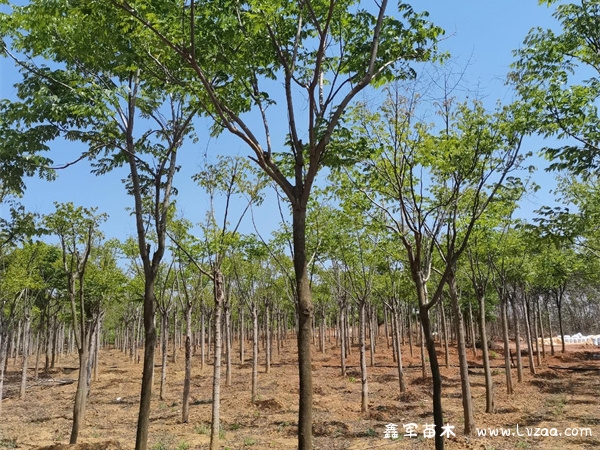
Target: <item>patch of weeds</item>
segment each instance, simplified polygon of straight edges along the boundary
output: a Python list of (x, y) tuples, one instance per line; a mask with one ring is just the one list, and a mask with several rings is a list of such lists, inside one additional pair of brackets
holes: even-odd
[(560, 396), (556, 398), (554, 398), (548, 399), (546, 402), (546, 406), (552, 409), (553, 414), (556, 416), (561, 416), (564, 414), (564, 410), (566, 403), (566, 401), (565, 396)]
[(190, 444), (185, 441), (180, 441), (177, 446), (176, 449), (177, 450), (187, 450), (190, 448)]
[(102, 435), (99, 431), (95, 430), (91, 432), (91, 435), (92, 437), (98, 439), (96, 438), (101, 438), (102, 436)]
[(520, 448), (525, 449), (530, 448), (530, 444), (527, 441), (523, 440), (519, 440), (516, 445), (516, 448)]
[(376, 437), (377, 435), (377, 433), (374, 428), (369, 427), (366, 431), (365, 430), (364, 436), (369, 437)]
[(225, 437), (225, 430), (221, 428), (220, 427), (219, 434), (219, 439), (224, 439)]
[(0, 448), (5, 449), (12, 449), (17, 448), (17, 443), (15, 439), (1, 439), (0, 442)]
[(199, 424), (194, 426), (194, 431), (199, 434), (208, 435), (210, 434), (210, 427), (209, 427), (205, 424)]
[(352, 376), (351, 375), (348, 379), (349, 382), (354, 383), (356, 382), (356, 378)]
[(233, 431), (238, 430), (242, 427), (241, 426), (239, 423), (235, 422), (228, 426), (229, 430)]
[(160, 402), (159, 405), (159, 410), (163, 410), (168, 408), (167, 404), (163, 402)]
[(498, 359), (499, 357), (498, 353), (497, 353), (494, 351), (490, 350), (488, 356), (489, 354), (489, 359)]
[(244, 440), (244, 445), (247, 446), (252, 446), (256, 444), (257, 443), (255, 439), (251, 437), (246, 437)]
[(151, 450), (171, 450), (171, 445), (173, 442), (173, 437), (169, 435), (168, 436), (164, 436), (159, 438), (158, 442), (151, 447)]

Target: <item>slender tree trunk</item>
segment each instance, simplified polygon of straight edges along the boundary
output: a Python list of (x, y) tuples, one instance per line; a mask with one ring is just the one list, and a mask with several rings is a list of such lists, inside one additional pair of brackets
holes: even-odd
[(270, 322), (269, 305), (268, 302), (265, 306), (265, 339), (266, 343), (265, 354), (265, 373), (270, 373), (271, 359), (271, 343)]
[(439, 307), (441, 312), (442, 326), (442, 330), (444, 345), (444, 351), (445, 367), (448, 368), (449, 366), (449, 345), (448, 334), (447, 323), (444, 305), (442, 300), (440, 300)]
[(224, 300), (224, 288), (223, 273), (216, 268), (213, 272), (214, 294), (215, 307), (214, 314), (214, 360), (212, 404), (211, 437), (210, 435), (210, 450), (219, 450), (220, 421), (220, 386), (221, 364), (221, 348), (222, 344), (221, 331), (221, 317)]
[(183, 393), (182, 404), (182, 422), (186, 424), (189, 420), (189, 399), (191, 380), (192, 358), (192, 303), (190, 300), (186, 300), (185, 311), (186, 332), (185, 341), (185, 369)]
[(256, 302), (254, 300), (251, 304), (252, 330), (252, 369), (251, 392), (251, 400), (253, 404), (256, 400), (257, 390), (258, 366), (258, 338), (259, 340), (258, 331), (258, 314)]
[(224, 304), (225, 308), (224, 312), (225, 324), (225, 342), (226, 370), (226, 386), (231, 386), (232, 380), (231, 348), (232, 331), (231, 316), (231, 312), (229, 303), (228, 299)]
[(555, 356), (555, 349), (554, 345), (553, 336), (552, 326), (551, 319), (548, 302), (545, 303), (548, 322), (548, 328), (550, 340), (551, 352), (551, 356)]
[(472, 307), (471, 302), (468, 303), (469, 313), (470, 334), (471, 336), (471, 346), (473, 354), (473, 355), (476, 359), (477, 356), (476, 339), (475, 326), (475, 322), (474, 317), (472, 311)]
[(564, 332), (563, 328), (562, 309), (563, 292), (562, 287), (557, 290), (556, 295), (556, 301), (558, 316), (559, 328), (561, 339), (562, 346), (561, 348), (561, 352), (564, 353), (566, 352)]
[[(419, 338), (420, 346), (421, 365), (422, 369), (422, 377), (424, 380), (427, 376), (426, 364), (425, 349), (425, 339), (423, 335), (423, 332), (422, 327), (419, 331), (420, 339)], [(433, 341), (433, 336), (431, 338)]]
[(494, 388), (490, 365), (486, 325), (485, 314), (485, 298), (483, 292), (478, 290), (477, 294), (479, 309), (479, 331), (481, 342), (482, 356), (482, 360), (484, 368), (484, 372), (486, 391), (486, 413), (495, 413), (494, 400)]
[(510, 351), (509, 332), (508, 328), (507, 305), (507, 301), (505, 296), (502, 292), (500, 297), (501, 305), (501, 316), (502, 328), (503, 340), (504, 352), (505, 370), (506, 382), (507, 394), (513, 394), (512, 375), (511, 370)]
[(293, 218), (292, 222), (294, 263), (296, 285), (298, 321), (298, 335), (299, 395), (298, 440), (298, 446), (300, 450), (312, 450), (313, 446), (312, 435), (313, 392), (312, 377), (311, 332), (311, 324), (314, 311), (310, 289), (310, 282), (307, 269), (306, 246), (306, 205), (297, 204), (293, 205), (292, 212)]
[(7, 329), (2, 327), (6, 327), (6, 324), (1, 324), (0, 331), (0, 417), (2, 417), (3, 388), (5, 372), (6, 368), (6, 364), (8, 360), (8, 356), (9, 338), (10, 334)]
[(31, 317), (29, 311), (25, 315), (23, 326), (23, 334), (22, 357), (22, 374), (20, 392), (20, 400), (24, 399), (25, 397), (27, 382), (28, 361), (29, 355), (30, 327), (31, 321)]
[(340, 332), (339, 330), (340, 338), (340, 356), (341, 374), (342, 378), (346, 376), (346, 345), (347, 347), (346, 334), (345, 330), (346, 328), (345, 324), (346, 322), (346, 309), (344, 304), (340, 304)]
[(169, 318), (169, 310), (161, 311), (161, 370), (160, 393), (159, 398), (164, 401), (166, 394), (166, 381), (167, 359), (168, 352)]
[(201, 316), (201, 345), (200, 343), (201, 351), (201, 362), (200, 367), (201, 371), (204, 369), (206, 357), (206, 339), (205, 341), (206, 333), (205, 308), (203, 303), (202, 303), (200, 312)]
[(406, 387), (404, 377), (402, 359), (402, 355), (400, 334), (398, 313), (394, 304), (391, 314), (392, 314), (391, 321), (392, 325), (393, 341), (395, 343), (396, 355), (396, 360), (398, 371), (400, 392), (402, 393), (406, 392)]
[[(374, 324), (374, 314), (368, 314), (369, 322), (369, 333), (370, 355), (370, 366), (373, 367), (375, 366), (375, 350), (376, 332)], [(372, 309), (367, 306), (369, 311)]]
[(408, 304), (407, 306), (408, 312), (408, 336), (409, 346), (411, 358), (414, 358), (413, 349), (412, 329), (413, 327), (412, 312), (411, 308)]
[(515, 344), (516, 350), (517, 372), (517, 378), (518, 382), (522, 382), (523, 378), (522, 362), (520, 340), (520, 326), (518, 318), (517, 309), (516, 309), (514, 296), (511, 296), (510, 298), (513, 315), (513, 321), (515, 329)]
[(524, 292), (522, 292), (523, 308), (525, 323), (527, 344), (528, 350), (528, 358), (530, 374), (536, 375), (536, 370), (533, 357), (533, 347), (529, 313), (529, 306)]
[[(536, 307), (537, 315), (537, 319), (540, 332), (542, 348), (542, 358), (545, 359), (546, 357), (545, 341), (545, 337), (542, 318), (542, 312), (540, 306), (539, 299), (540, 301), (539, 296), (536, 296), (535, 307)], [(550, 334), (550, 339), (551, 341), (552, 337)]]
[(455, 276), (453, 272), (448, 281), (450, 297), (454, 311), (456, 331), (461, 384), (462, 399), (464, 423), (464, 435), (470, 436), (474, 430), (475, 426), (468, 368), (466, 341), (463, 313), (460, 306), (457, 289)]
[(359, 304), (359, 337), (360, 355), (361, 377), (361, 412), (365, 414), (368, 410), (369, 399), (368, 388), (365, 340), (366, 342), (365, 330), (366, 332), (365, 315), (365, 301), (361, 300)]
[(34, 378), (37, 382), (39, 375), (39, 363), (40, 355), (41, 339), (39, 326), (36, 333), (35, 348), (35, 352), (36, 356), (35, 361)]
[(87, 389), (88, 350), (87, 347), (86, 339), (81, 342), (82, 348), (78, 349), (79, 355), (79, 373), (76, 393), (73, 410), (73, 422), (69, 444), (76, 444), (81, 425), (84, 423), (86, 407)]
[[(240, 344), (240, 364), (243, 366), (245, 362), (245, 338), (244, 309), (242, 306), (240, 309), (240, 334), (239, 338)], [(279, 345), (279, 341), (278, 339), (278, 343)]]
[[(433, 408), (434, 422), (436, 431), (435, 436), (435, 446), (436, 450), (444, 450), (444, 438), (442, 435), (443, 420), (442, 397), (442, 380), (433, 338), (430, 325), (429, 312), (425, 305), (427, 296), (421, 292), (421, 296), (419, 312), (421, 321), (422, 332), (425, 337), (427, 349), (429, 355), (433, 384)], [(424, 286), (417, 285), (417, 289), (424, 289)]]
[(13, 344), (13, 349), (12, 347), (13, 355), (13, 366), (17, 366), (16, 365), (17, 358), (21, 344), (22, 326), (22, 320), (19, 320), (16, 329), (16, 344)]
[[(535, 344), (536, 360), (537, 366), (539, 367), (541, 366), (540, 345), (540, 336), (538, 326), (538, 319), (537, 302), (537, 298), (533, 300), (533, 304), (531, 309), (532, 313), (530, 316), (531, 323), (533, 327)], [(543, 348), (543, 337), (541, 344)]]
[(136, 450), (146, 450), (148, 437), (152, 387), (154, 368), (154, 357), (157, 339), (156, 330), (154, 323), (155, 315), (155, 302), (154, 283), (155, 275), (150, 273), (145, 273), (145, 285), (143, 315), (144, 329), (144, 352), (142, 382), (140, 400), (140, 407), (138, 417), (138, 423), (136, 435)]

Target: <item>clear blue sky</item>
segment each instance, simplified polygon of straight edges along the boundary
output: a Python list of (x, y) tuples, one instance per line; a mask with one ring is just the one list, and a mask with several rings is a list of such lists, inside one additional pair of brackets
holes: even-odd
[[(432, 21), (446, 30), (446, 38), (441, 44), (441, 49), (450, 52), (457, 65), (466, 67), (465, 82), (492, 106), (497, 99), (507, 103), (512, 97), (510, 89), (503, 84), (512, 59), (512, 50), (519, 47), (528, 31), (534, 26), (549, 27), (554, 26), (551, 9), (540, 5), (534, 0), (431, 0), (411, 2), (415, 10), (428, 10)], [(27, 190), (21, 202), (30, 210), (44, 214), (53, 211), (53, 201), (65, 202), (70, 201), (86, 207), (97, 206), (101, 212), (109, 213), (110, 219), (103, 228), (107, 237), (123, 238), (135, 234), (133, 220), (126, 209), (133, 205), (131, 198), (126, 195), (121, 180), (126, 175), (123, 170), (99, 177), (89, 174), (89, 166), (83, 162), (59, 173), (58, 180), (50, 183), (34, 179), (27, 180)], [(190, 176), (197, 171), (203, 159), (208, 131), (206, 125), (198, 125), (200, 143), (195, 146), (187, 145), (181, 154), (182, 171), (178, 173), (176, 183), (180, 192), (178, 204), (185, 217), (194, 222), (202, 221), (206, 210), (207, 201), (203, 191), (190, 180)], [(541, 173), (535, 179), (543, 188), (523, 203), (521, 215), (528, 216), (535, 209), (552, 201), (548, 191), (553, 185), (553, 175)], [(12, 86), (17, 76), (9, 61), (1, 61), (0, 98), (9, 98), (14, 94)], [(240, 141), (229, 138), (210, 141), (209, 152), (216, 152), (225, 147), (233, 154), (248, 155), (249, 151)], [(262, 232), (267, 234), (279, 223), (279, 216), (276, 208), (270, 208), (265, 205), (260, 208), (258, 222)], [(53, 156), (55, 163), (66, 163), (69, 158), (61, 155), (68, 153), (75, 154), (76, 150), (69, 144), (68, 152), (60, 150), (61, 156)], [(526, 142), (527, 150), (537, 151), (542, 144), (539, 139), (532, 139)], [(272, 133), (285, 133), (288, 126), (272, 127)], [(252, 224), (247, 221), (244, 231), (252, 231)], [(539, 159), (533, 163), (539, 165), (544, 163)], [(395, 2), (390, 2), (391, 9)]]

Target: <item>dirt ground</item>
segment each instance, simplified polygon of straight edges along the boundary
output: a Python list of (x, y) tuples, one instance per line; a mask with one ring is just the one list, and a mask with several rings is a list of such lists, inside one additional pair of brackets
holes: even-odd
[[(518, 383), (513, 369), (514, 395), (506, 395), (502, 354), (496, 350), (492, 362), (496, 394), (495, 398), (496, 414), (486, 414), (483, 370), (479, 359), (469, 352), (470, 370), (476, 425), (480, 429), (505, 429), (511, 436), (464, 436), (460, 387), (456, 354), (452, 351), (450, 368), (445, 368), (442, 350), (437, 354), (442, 366), (444, 418), (447, 424), (453, 426), (456, 436), (446, 439), (447, 449), (600, 449), (600, 348), (581, 345), (569, 345), (566, 353), (547, 358), (534, 376), (525, 368), (523, 382)], [(402, 348), (408, 392), (399, 396), (397, 371), (384, 337), (378, 343), (375, 367), (369, 367), (370, 412), (360, 413), (360, 376), (357, 347), (353, 347), (347, 377), (340, 377), (339, 350), (330, 343), (325, 356), (314, 348), (314, 440), (316, 449), (417, 449), (434, 447), (434, 440), (423, 436), (425, 425), (432, 423), (431, 382), (421, 378), (420, 352), (416, 347), (412, 358), (408, 346)], [(297, 404), (298, 388), (295, 340), (290, 337), (279, 354), (274, 350), (274, 362), (268, 375), (261, 366), (259, 374), (259, 399), (253, 405), (250, 400), (251, 367), (248, 360), (244, 366), (234, 357), (232, 385), (226, 387), (223, 378), (221, 410), (222, 432), (221, 449), (296, 449)], [(74, 354), (61, 359), (49, 373), (30, 381), (25, 400), (18, 399), (20, 374), (13, 361), (9, 362), (0, 422), (0, 448), (64, 448), (56, 444), (68, 442), (76, 383), (64, 384), (68, 380), (77, 380), (77, 361)], [(99, 378), (92, 384), (85, 424), (80, 433), (81, 449), (117, 448), (134, 448), (142, 365), (130, 361), (128, 356), (114, 349), (105, 349), (100, 353)], [(163, 402), (158, 397), (160, 371), (158, 351), (148, 447), (157, 450), (208, 449), (210, 423), (212, 367), (208, 365), (200, 372), (198, 356), (194, 357), (193, 377), (189, 423), (181, 423), (181, 395), (183, 383), (183, 352), (178, 352), (178, 361), (168, 365), (168, 392)], [(386, 424), (398, 425), (399, 438), (385, 439)], [(417, 423), (417, 437), (406, 437), (403, 425)], [(264, 353), (260, 352), (259, 361), (264, 363)], [(558, 434), (554, 436), (534, 436), (537, 434)], [(583, 435), (566, 437), (566, 433)]]

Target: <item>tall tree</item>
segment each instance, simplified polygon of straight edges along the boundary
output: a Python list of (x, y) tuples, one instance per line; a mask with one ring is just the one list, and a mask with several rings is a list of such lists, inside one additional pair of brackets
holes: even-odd
[(101, 237), (98, 227), (106, 219), (106, 215), (96, 213), (95, 209), (88, 209), (80, 207), (75, 207), (72, 203), (62, 204), (57, 203), (55, 212), (45, 218), (45, 224), (51, 233), (55, 234), (59, 240), (62, 253), (62, 261), (67, 280), (67, 293), (71, 308), (72, 324), (79, 357), (79, 374), (73, 412), (73, 422), (70, 440), (70, 444), (76, 444), (81, 425), (84, 421), (86, 408), (88, 376), (88, 361), (90, 348), (92, 344), (92, 337), (98, 324), (99, 317), (90, 317), (86, 307), (85, 274), (92, 247), (97, 244), (97, 239)]
[[(386, 216), (386, 223), (404, 248), (419, 302), (419, 315), (429, 357), (434, 385), (434, 420), (436, 428), (436, 448), (443, 448), (442, 425), (441, 378), (431, 326), (430, 310), (441, 300), (445, 285), (454, 279), (457, 263), (466, 248), (473, 228), (519, 161), (521, 136), (518, 128), (511, 126), (512, 114), (508, 107), (491, 114), (484, 111), (480, 103), (452, 105), (452, 99), (446, 97), (440, 108), (442, 120), (439, 131), (415, 120), (417, 104), (415, 96), (403, 96), (399, 89), (390, 89), (384, 102), (375, 113), (364, 105), (356, 110), (353, 139), (359, 152), (369, 152), (369, 158), (363, 163), (356, 166), (350, 176), (354, 184)], [(466, 380), (463, 386), (465, 418), (465, 433), (469, 434), (474, 428), (470, 396), (465, 391)], [(465, 354), (461, 366), (461, 378), (468, 380)]]
[(598, 114), (597, 101), (600, 96), (600, 84), (597, 79), (600, 74), (600, 31), (597, 26), (600, 16), (600, 2), (593, 0), (583, 0), (572, 3), (565, 3), (554, 0), (539, 0), (539, 4), (557, 5), (553, 16), (558, 21), (559, 29), (533, 28), (524, 39), (523, 46), (514, 52), (516, 59), (512, 66), (514, 70), (509, 77), (521, 99), (524, 119), (528, 121), (532, 133), (539, 133), (546, 137), (552, 136), (561, 139), (557, 145), (543, 149), (548, 157), (553, 160), (552, 168), (571, 170), (576, 173), (596, 173), (600, 164), (600, 118)]
[[(387, 0), (376, 6), (374, 14), (354, 0), (339, 2), (328, 0), (301, 2), (254, 0), (242, 4), (205, 1), (186, 4), (183, 9), (173, 8), (171, 3), (113, 0), (114, 5), (135, 18), (163, 44), (161, 54), (170, 51), (179, 57), (193, 77), (188, 84), (212, 113), (218, 129), (225, 129), (245, 142), (253, 153), (252, 158), (281, 188), (290, 204), (293, 224), (294, 264), (299, 321), (298, 344), (299, 366), (299, 448), (312, 449), (312, 411), (311, 328), (313, 309), (307, 265), (306, 242), (306, 211), (314, 182), (321, 166), (328, 162), (330, 139), (340, 124), (347, 107), (359, 93), (368, 86), (397, 76), (403, 79), (412, 75), (411, 62), (428, 60), (441, 30), (428, 22), (425, 14), (416, 14), (409, 5), (401, 3), (399, 18), (386, 15)], [(277, 100), (283, 102), (283, 113), (288, 119), (285, 135), (272, 139), (271, 112)], [(271, 91), (273, 78), (282, 80), (283, 92), (278, 96)], [(257, 130), (246, 118), (248, 112), (254, 112), (262, 123)], [(299, 104), (309, 106), (301, 111)], [(269, 84), (269, 92), (262, 86)]]
[[(138, 247), (144, 275), (144, 365), (136, 441), (136, 448), (145, 449), (147, 445), (156, 335), (155, 324), (155, 282), (165, 250), (167, 220), (174, 191), (173, 184), (177, 167), (177, 154), (187, 136), (192, 132), (191, 123), (199, 106), (190, 106), (186, 91), (175, 89), (172, 83), (157, 83), (154, 74), (165, 74), (166, 66), (158, 61), (145, 36), (135, 33), (133, 20), (125, 21), (109, 3), (77, 4), (66, 1), (52, 3), (33, 1), (24, 6), (14, 7), (9, 16), (3, 16), (2, 31), (10, 38), (17, 62), (23, 69), (23, 80), (17, 84), (18, 100), (9, 105), (13, 125), (24, 117), (32, 124), (48, 128), (54, 132), (37, 135), (36, 148), (46, 148), (58, 137), (84, 143), (87, 147), (86, 152), (72, 159), (94, 158), (97, 175), (124, 165), (129, 169), (127, 190), (133, 196)], [(150, 226), (155, 237), (150, 238)], [(44, 59), (53, 62), (45, 65)]]

